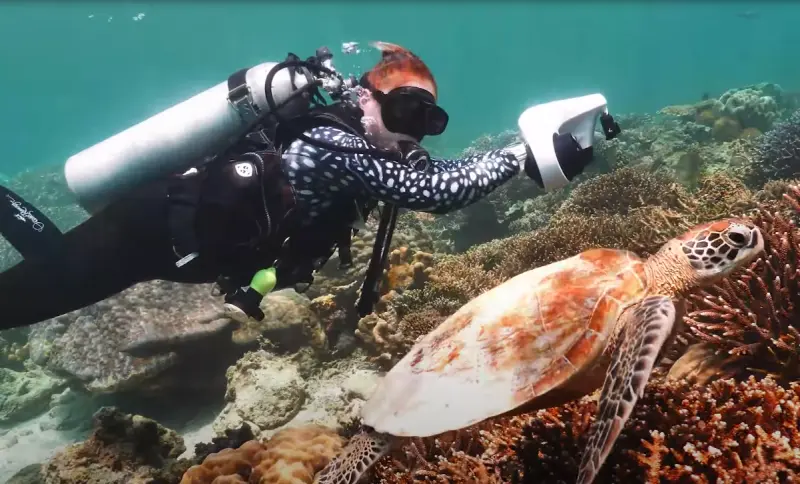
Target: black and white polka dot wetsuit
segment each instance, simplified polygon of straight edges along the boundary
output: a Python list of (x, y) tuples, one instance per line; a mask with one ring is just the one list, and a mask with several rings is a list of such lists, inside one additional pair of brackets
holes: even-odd
[[(335, 200), (345, 197), (355, 199), (371, 198), (391, 203), (410, 210), (441, 214), (462, 208), (484, 197), (520, 172), (520, 167), (514, 156), (503, 150), (494, 150), (459, 160), (432, 159), (425, 173), (392, 161), (368, 155), (335, 152), (298, 140), (293, 142), (283, 155), (284, 168), (296, 193), (298, 208), (304, 213), (307, 224), (318, 217), (324, 216)], [(307, 136), (345, 147), (374, 148), (362, 138), (335, 128), (324, 126), (314, 128), (306, 132)]]

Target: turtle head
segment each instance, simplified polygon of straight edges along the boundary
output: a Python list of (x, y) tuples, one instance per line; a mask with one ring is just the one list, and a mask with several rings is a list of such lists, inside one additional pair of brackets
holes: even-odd
[(744, 267), (757, 258), (764, 249), (764, 239), (758, 228), (748, 220), (730, 218), (703, 224), (694, 227), (674, 240), (680, 252), (688, 263), (693, 275), (694, 283), (704, 286), (713, 284), (740, 268)]

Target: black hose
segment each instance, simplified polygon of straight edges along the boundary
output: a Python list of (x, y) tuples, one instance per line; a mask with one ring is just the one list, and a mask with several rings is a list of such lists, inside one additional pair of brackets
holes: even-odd
[(372, 312), (375, 304), (378, 300), (380, 278), (384, 269), (388, 255), (390, 246), (395, 228), (399, 209), (394, 205), (388, 204), (384, 204), (378, 229), (373, 248), (373, 254), (366, 272), (365, 278), (361, 288), (361, 293), (357, 305), (357, 310), (360, 317), (364, 317)]
[[(335, 72), (322, 66), (314, 65), (306, 61), (298, 60), (290, 60), (279, 63), (270, 70), (265, 81), (265, 96), (271, 113), (279, 123), (289, 126), (292, 136), (307, 143), (332, 151), (346, 153), (367, 155), (386, 158), (395, 161), (402, 161), (402, 154), (396, 151), (367, 148), (354, 148), (341, 146), (321, 140), (315, 140), (305, 135), (300, 129), (296, 129), (289, 120), (278, 113), (278, 109), (288, 103), (292, 99), (306, 91), (317, 87), (322, 82), (317, 80), (292, 93), (286, 100), (279, 105), (275, 102), (271, 87), (274, 77), (280, 70), (290, 67), (305, 67), (313, 71), (315, 70), (334, 75)], [(345, 124), (330, 120), (335, 124), (343, 128), (350, 129)]]

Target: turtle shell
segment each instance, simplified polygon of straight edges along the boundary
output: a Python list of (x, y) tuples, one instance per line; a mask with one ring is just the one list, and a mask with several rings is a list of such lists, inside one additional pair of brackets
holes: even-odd
[(563, 388), (578, 371), (594, 361), (604, 348), (618, 317), (626, 307), (641, 300), (647, 290), (643, 260), (631, 252), (608, 249), (592, 249), (572, 257), (520, 274), (470, 301), (423, 338), (388, 372), (362, 410), (363, 423), (378, 431), (398, 436), (429, 436), (469, 426), (491, 417), (510, 412), (559, 387)]

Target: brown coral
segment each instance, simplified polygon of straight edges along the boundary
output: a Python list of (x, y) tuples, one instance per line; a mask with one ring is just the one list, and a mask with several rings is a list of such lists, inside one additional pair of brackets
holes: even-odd
[[(738, 360), (739, 371), (761, 371), (793, 380), (799, 373), (798, 362), (800, 355), (800, 322), (797, 311), (800, 300), (800, 268), (797, 261), (800, 256), (800, 233), (794, 221), (786, 214), (761, 208), (752, 218), (764, 235), (766, 255), (717, 285), (690, 295), (690, 310), (685, 319), (691, 335)], [(789, 194), (784, 195), (786, 202), (796, 213), (800, 213), (800, 186), (791, 186)], [(728, 364), (728, 358), (719, 361)]]
[[(719, 380), (707, 386), (693, 386), (687, 382), (650, 383), (602, 468), (595, 482), (690, 483), (790, 482), (800, 476), (800, 434), (796, 425), (800, 414), (800, 385), (794, 383), (785, 389), (771, 379), (757, 380), (752, 378), (747, 381)], [(498, 483), (534, 482), (548, 484), (574, 482), (586, 443), (587, 431), (594, 418), (596, 404), (590, 397), (556, 408), (546, 409), (512, 418), (502, 417), (455, 433), (461, 440), (414, 439), (375, 465), (376, 481), (386, 484), (417, 482)]]
[(181, 484), (221, 484), (225, 483), (260, 484), (310, 484), (316, 472), (320, 471), (343, 447), (344, 440), (333, 431), (317, 425), (287, 428), (276, 433), (270, 440), (263, 444), (255, 440), (246, 441), (241, 447), (234, 449), (225, 449), (207, 456), (201, 464), (195, 465), (188, 469), (181, 479)]

